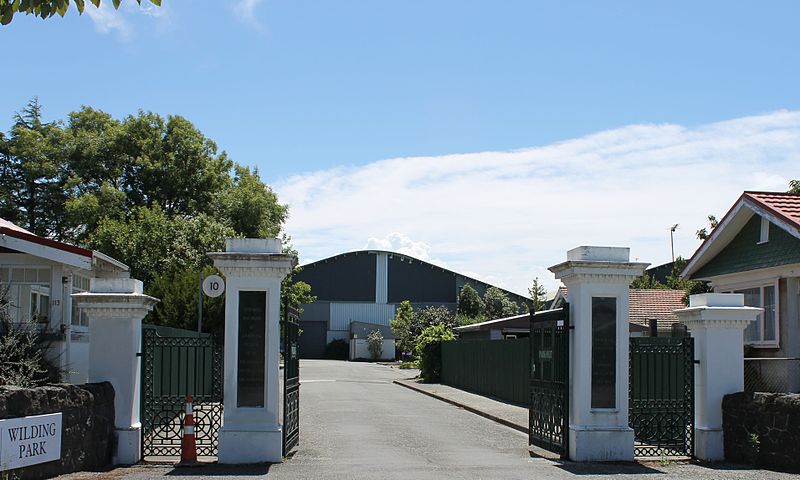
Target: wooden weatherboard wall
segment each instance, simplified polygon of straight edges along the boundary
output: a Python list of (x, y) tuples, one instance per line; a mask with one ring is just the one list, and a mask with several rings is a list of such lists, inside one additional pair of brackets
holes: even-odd
[(529, 382), (530, 342), (528, 338), (512, 340), (462, 340), (442, 342), (442, 360), (441, 383), (525, 406), (529, 403)]
[(720, 275), (772, 267), (796, 263), (800, 263), (800, 240), (774, 224), (770, 223), (769, 228), (769, 241), (759, 245), (760, 235), (761, 216), (754, 215), (729, 244), (718, 254), (695, 273), (691, 278), (708, 278)]

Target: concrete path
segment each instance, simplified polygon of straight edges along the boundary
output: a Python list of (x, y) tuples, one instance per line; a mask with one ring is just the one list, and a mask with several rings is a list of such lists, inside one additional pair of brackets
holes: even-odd
[(134, 480), (154, 478), (176, 479), (223, 478), (227, 477), (291, 479), (548, 479), (607, 478), (616, 480), (642, 475), (652, 479), (719, 478), (752, 479), (798, 477), (778, 473), (724, 466), (711, 469), (689, 464), (622, 464), (581, 464), (567, 463), (529, 456), (526, 434), (392, 382), (410, 376), (409, 372), (375, 364), (328, 361), (302, 361), (301, 366), (301, 422), (300, 445), (294, 454), (282, 464), (239, 467), (215, 466), (178, 470), (165, 466), (139, 466), (98, 473), (83, 473), (66, 476), (64, 480), (117, 479)]

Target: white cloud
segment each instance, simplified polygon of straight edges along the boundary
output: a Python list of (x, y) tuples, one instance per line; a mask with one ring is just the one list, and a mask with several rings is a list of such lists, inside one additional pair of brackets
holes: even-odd
[(659, 264), (670, 260), (669, 226), (679, 223), (675, 236), (675, 253), (687, 257), (699, 246), (693, 232), (704, 225), (707, 214), (722, 216), (744, 190), (786, 190), (788, 180), (798, 176), (797, 169), (800, 159), (800, 112), (782, 111), (690, 128), (677, 125), (632, 125), (554, 144), (521, 150), (388, 159), (357, 167), (341, 167), (289, 177), (275, 185), (282, 201), (290, 203), (291, 213), (287, 226), (297, 248), (309, 258), (322, 258), (366, 245), (387, 245), (436, 258), (453, 270), (474, 275), (523, 294), (537, 275), (550, 290), (557, 284), (546, 268), (565, 259), (565, 251), (580, 244), (630, 246), (632, 259)]
[(104, 34), (117, 33), (120, 39), (127, 42), (131, 37), (132, 29), (131, 25), (124, 17), (122, 12), (114, 9), (110, 1), (101, 2), (100, 6), (96, 8), (90, 3), (86, 5), (84, 12), (89, 15), (94, 24), (97, 31)]
[(135, 31), (133, 19), (147, 17), (148, 21), (156, 21), (158, 29), (162, 30), (171, 23), (170, 9), (167, 5), (157, 6), (150, 3), (145, 0), (140, 5), (135, 2), (124, 2), (118, 10), (114, 8), (111, 1), (103, 1), (98, 8), (87, 2), (84, 12), (90, 17), (99, 33), (106, 34), (116, 33), (121, 41), (126, 42), (130, 41)]
[(243, 23), (255, 28), (260, 29), (261, 25), (257, 17), (257, 8), (262, 2), (262, 0), (236, 0), (233, 10), (236, 17)]

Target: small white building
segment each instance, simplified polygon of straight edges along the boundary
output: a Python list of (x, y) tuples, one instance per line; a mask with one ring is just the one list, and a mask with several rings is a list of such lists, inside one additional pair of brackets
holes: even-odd
[(33, 323), (54, 340), (47, 354), (64, 372), (63, 381), (78, 384), (87, 382), (90, 333), (86, 316), (73, 304), (71, 294), (89, 290), (90, 279), (97, 277), (129, 277), (129, 267), (102, 253), (38, 236), (0, 217), (0, 295), (4, 295), (8, 301), (8, 313), (12, 323)]

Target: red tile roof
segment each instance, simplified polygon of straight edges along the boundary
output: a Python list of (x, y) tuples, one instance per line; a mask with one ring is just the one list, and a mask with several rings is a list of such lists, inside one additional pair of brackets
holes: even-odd
[(682, 290), (648, 289), (629, 289), (630, 300), (629, 305), (630, 322), (646, 326), (650, 319), (656, 319), (660, 328), (668, 327), (679, 320), (672, 310), (686, 307), (682, 300), (686, 292)]
[(761, 192), (747, 191), (742, 195), (758, 203), (766, 209), (800, 229), (800, 194), (777, 192)]

